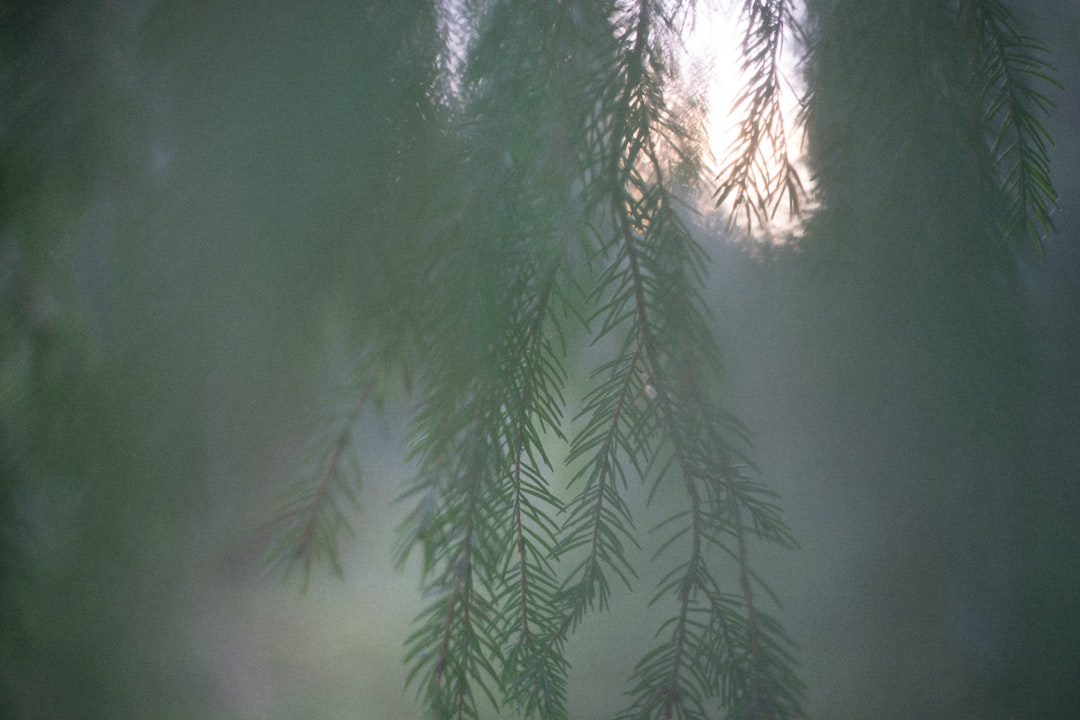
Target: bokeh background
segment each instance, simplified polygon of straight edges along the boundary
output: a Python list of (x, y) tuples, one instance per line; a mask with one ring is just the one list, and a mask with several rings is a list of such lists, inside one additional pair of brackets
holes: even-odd
[[(401, 645), (421, 604), (416, 567), (393, 570), (394, 529), (408, 509), (393, 501), (411, 471), (404, 459), (409, 400), (400, 396), (360, 420), (357, 459), (363, 472), (361, 502), (342, 545), (342, 578), (317, 569), (308, 586), (260, 569), (280, 495), (312, 462), (311, 439), (337, 410), (362, 336), (381, 276), (400, 262), (414, 207), (445, 178), (425, 148), (439, 133), (423, 112), (425, 76), (398, 56), (417, 2), (0, 2), (0, 580), (0, 700), (14, 718), (403, 718), (422, 714), (405, 682)], [(813, 718), (1066, 718), (1080, 709), (1080, 285), (1080, 9), (1065, 0), (1025, 4), (1023, 14), (1059, 69), (1051, 157), (1061, 204), (1043, 259), (1023, 247), (1003, 261), (948, 254), (944, 271), (928, 259), (968, 216), (928, 201), (956, 192), (956, 179), (928, 136), (903, 152), (887, 141), (846, 171), (865, 204), (857, 230), (869, 251), (839, 258), (825, 239), (844, 234), (834, 215), (811, 221), (799, 245), (751, 246), (729, 240), (721, 217), (701, 217), (700, 231), (713, 257), (708, 292), (727, 362), (726, 386), (734, 409), (754, 433), (753, 456), (781, 499), (802, 550), (761, 554), (764, 571), (784, 601), (780, 614), (798, 645)], [(608, 614), (592, 616), (572, 646), (574, 717), (601, 717), (622, 706), (623, 678), (653, 624), (640, 591), (619, 596)], [(885, 55), (866, 59), (881, 95), (867, 119), (919, 105), (889, 80)], [(894, 183), (873, 198), (860, 183), (882, 173)]]

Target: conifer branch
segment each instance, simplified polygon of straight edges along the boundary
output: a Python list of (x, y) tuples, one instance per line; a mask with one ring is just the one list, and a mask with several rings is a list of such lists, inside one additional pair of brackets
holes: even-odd
[(367, 382), (351, 408), (338, 422), (339, 426), (323, 454), (318, 471), (293, 483), (286, 491), (279, 514), (267, 525), (275, 532), (261, 562), (267, 572), (282, 567), (286, 577), (298, 562), (302, 567), (302, 589), (307, 589), (313, 564), (325, 559), (339, 577), (342, 572), (338, 554), (338, 537), (341, 532), (352, 532), (345, 512), (357, 509), (360, 478), (360, 468), (350, 462), (352, 438), (355, 426), (366, 407), (374, 387), (372, 382)]
[(730, 198), (731, 206), (730, 224), (741, 215), (747, 230), (752, 232), (755, 225), (766, 229), (786, 198), (791, 218), (797, 217), (806, 197), (806, 191), (788, 149), (787, 130), (781, 103), (783, 78), (780, 63), (785, 35), (799, 32), (789, 0), (745, 0), (743, 14), (747, 26), (741, 46), (746, 81), (734, 104), (733, 111), (741, 114), (737, 137), (728, 150), (717, 178), (718, 186), (714, 196), (717, 208)]
[(1056, 105), (1038, 86), (1060, 87), (1051, 75), (1056, 69), (1046, 60), (1046, 46), (1040, 41), (1023, 33), (1018, 20), (1000, 0), (960, 0), (957, 4), (958, 19), (968, 37), (975, 63), (975, 77), (983, 84), (980, 95), (984, 124), (987, 129), (989, 153), (998, 170), (1003, 189), (1012, 203), (1012, 221), (1029, 235), (1038, 253), (1042, 253), (1043, 238), (1054, 229), (1052, 216), (1057, 206), (1057, 194), (1050, 175), (1049, 147), (1054, 143), (1043, 121)]
[[(437, 601), (421, 619), (424, 625), (411, 639), (406, 661), (414, 665), (411, 677), (430, 661), (435, 664), (426, 673), (426, 696), (433, 707), (445, 706), (455, 717), (476, 715), (472, 686), (482, 687), (495, 706), (503, 695), (528, 708), (531, 698), (516, 672), (534, 646), (530, 622), (545, 626), (544, 608), (549, 606), (555, 585), (544, 552), (553, 542), (549, 507), (557, 502), (548, 492), (538, 462), (547, 462), (539, 429), (556, 421), (561, 407), (561, 366), (548, 344), (544, 324), (556, 270), (550, 267), (541, 278), (540, 292), (534, 295), (514, 282), (508, 290), (511, 298), (533, 299), (523, 305), (510, 301), (506, 335), (491, 352), (496, 373), (481, 373), (462, 401), (461, 409), (439, 414), (443, 402), (436, 397), (428, 404), (433, 414), (417, 428), (425, 461), (414, 485), (421, 499), (406, 535), (425, 545), (426, 567), (442, 568), (425, 586), (432, 590), (450, 588), (448, 599)], [(544, 668), (549, 674), (565, 687), (565, 665)], [(445, 468), (448, 458), (464, 455), (473, 459), (465, 466)], [(442, 447), (448, 428), (460, 428), (453, 447)], [(425, 653), (438, 635), (438, 652), (433, 661)], [(548, 701), (556, 707), (565, 701), (558, 694)], [(531, 274), (527, 269), (521, 275), (526, 283)], [(519, 562), (510, 573), (514, 556)], [(439, 546), (429, 545), (433, 536)], [(494, 665), (503, 662), (501, 673)]]
[[(478, 392), (475, 386), (451, 403), (436, 394), (429, 400), (416, 430), (423, 463), (407, 494), (421, 496), (418, 507), (404, 528), (406, 540), (398, 556), (403, 563), (413, 542), (424, 546), (424, 593), (436, 598), (418, 619), (419, 626), (406, 641), (406, 662), (412, 665), (408, 678), (409, 684), (422, 675), (418, 691), (440, 717), (478, 717), (475, 690), (480, 690), (496, 706), (498, 674), (492, 663), (500, 651), (492, 626), (494, 608), (491, 596), (498, 551), (494, 543), (500, 521), (498, 504), (492, 502), (497, 441), (492, 435), (492, 393)], [(458, 432), (447, 436), (446, 427), (458, 428)]]
[[(415, 473), (401, 497), (416, 504), (401, 527), (398, 566), (418, 551), (425, 605), (406, 641), (407, 683), (439, 719), (479, 718), (491, 706), (529, 718), (567, 720), (567, 643), (589, 612), (608, 609), (616, 578), (632, 590), (638, 574), (630, 552), (639, 543), (627, 495), (632, 481), (645, 483), (649, 498), (680, 499), (682, 506), (653, 530), (665, 568), (650, 601), (669, 612), (631, 674), (630, 703), (620, 720), (726, 717), (784, 720), (805, 716), (790, 641), (763, 601), (776, 599), (750, 562), (754, 541), (796, 546), (772, 494), (746, 471), (746, 434), (718, 400), (719, 352), (702, 292), (706, 253), (684, 220), (679, 185), (700, 168), (690, 134), (664, 96), (672, 86), (679, 20), (694, 4), (680, 0), (607, 0), (591, 3), (542, 1), (444, 3), (444, 26), (461, 28), (468, 37), (431, 61), (442, 66), (440, 143), (454, 179), (411, 243), (402, 284), (423, 291), (372, 293), (394, 307), (395, 328), (370, 346), (398, 356), (419, 398), (408, 436)], [(1056, 202), (1048, 174), (1048, 135), (1039, 118), (1053, 105), (1034, 85), (1051, 81), (1041, 45), (1025, 36), (999, 0), (956, 0), (977, 57), (990, 154), (1003, 168), (1002, 185), (1039, 246)], [(770, 222), (785, 202), (796, 216), (807, 196), (787, 146), (780, 63), (784, 39), (798, 30), (791, 0), (745, 0), (740, 133), (725, 157), (714, 197), (751, 231)], [(320, 457), (322, 461), (278, 519), (287, 530), (274, 558), (308, 567), (323, 555), (339, 570), (335, 547), (346, 500), (356, 503), (343, 466), (351, 456), (351, 430), (376, 383), (367, 374), (360, 401)], [(600, 358), (577, 417), (583, 426), (569, 439), (570, 501), (558, 500), (549, 485), (559, 470), (549, 457), (551, 440), (565, 441), (568, 350), (561, 321), (574, 314)], [(585, 283), (583, 309), (565, 290), (581, 278)], [(574, 253), (589, 258), (580, 277)]]
[[(600, 251), (608, 263), (597, 285), (599, 334), (624, 333), (621, 357), (601, 369), (611, 374), (591, 396), (607, 401), (585, 406), (592, 420), (576, 441), (583, 447), (599, 446), (603, 452), (590, 463), (592, 478), (608, 479), (605, 470), (622, 462), (611, 450), (624, 454), (644, 480), (663, 446), (669, 448), (688, 499), (687, 525), (672, 536), (688, 538), (690, 557), (662, 580), (657, 599), (672, 591), (676, 599), (675, 614), (660, 628), (670, 637), (644, 656), (635, 671), (634, 702), (620, 717), (706, 717), (706, 702), (719, 693), (718, 681), (704, 670), (723, 617), (714, 617), (722, 596), (702, 553), (709, 527), (723, 527), (730, 514), (724, 506), (707, 507), (702, 498), (701, 482), (718, 484), (727, 468), (704, 440), (729, 425), (702, 404), (708, 395), (695, 379), (717, 368), (712, 338), (696, 291), (703, 254), (673, 209), (675, 197), (666, 184), (662, 157), (679, 155), (661, 152), (655, 141), (686, 137), (667, 115), (660, 87), (665, 66), (657, 48), (664, 44), (652, 35), (654, 14), (663, 15), (659, 7), (645, 0), (623, 18), (628, 29), (620, 36), (627, 47), (620, 62), (618, 102), (612, 112), (608, 177), (611, 240), (602, 241)], [(596, 443), (595, 437), (619, 438), (629, 432), (636, 442)], [(757, 631), (741, 636), (738, 648), (725, 648), (725, 652), (743, 652)], [(743, 682), (761, 666), (756, 661), (751, 669), (736, 668)], [(745, 543), (737, 547), (737, 561), (746, 563)], [(655, 490), (668, 471), (660, 470), (652, 480)], [(592, 528), (595, 538), (602, 526), (597, 512)], [(664, 131), (656, 134), (657, 123), (663, 123)]]
[(742, 520), (742, 511), (736, 495), (733, 481), (730, 475), (725, 478), (728, 486), (727, 495), (731, 499), (730, 508), (737, 546), (739, 584), (745, 610), (750, 642), (750, 664), (752, 675), (749, 707), (751, 708), (750, 717), (759, 717), (758, 709), (760, 704), (767, 702), (766, 695), (762, 686), (765, 669), (762, 662), (762, 645), (761, 634), (750, 577), (745, 529)]
[(509, 398), (510, 422), (507, 445), (511, 462), (508, 491), (513, 520), (507, 564), (516, 564), (516, 603), (512, 578), (508, 576), (505, 607), (500, 633), (505, 656), (502, 678), (507, 702), (525, 717), (536, 715), (546, 718), (565, 718), (566, 664), (559, 656), (538, 652), (539, 636), (550, 631), (558, 582), (549, 558), (558, 531), (551, 516), (562, 504), (550, 493), (544, 473), (553, 469), (538, 431), (549, 428), (560, 439), (564, 439), (558, 423), (564, 402), (560, 390), (566, 376), (550, 342), (548, 316), (559, 267), (553, 266), (540, 276), (534, 305), (523, 310), (525, 337), (508, 353), (506, 372), (516, 379), (513, 396)]

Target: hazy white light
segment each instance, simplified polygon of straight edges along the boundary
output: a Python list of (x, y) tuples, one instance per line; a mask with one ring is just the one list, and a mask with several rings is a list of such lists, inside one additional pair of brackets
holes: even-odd
[[(715, 179), (730, 149), (738, 139), (740, 115), (732, 112), (736, 99), (746, 80), (742, 70), (741, 46), (745, 23), (742, 12), (744, 3), (733, 0), (698, 3), (696, 21), (685, 39), (686, 52), (691, 65), (702, 65), (708, 69), (706, 99), (709, 111), (704, 125), (709, 138), (708, 149), (712, 157), (707, 159), (707, 166)], [(802, 131), (797, 122), (800, 101), (804, 88), (799, 70), (799, 49), (791, 37), (785, 37), (781, 62), (783, 92), (781, 102), (787, 138), (789, 156), (798, 166), (803, 167)], [(791, 228), (796, 219), (785, 216), (786, 203), (778, 212), (771, 230), (780, 233)], [(796, 15), (801, 15), (802, 7), (795, 5)]]

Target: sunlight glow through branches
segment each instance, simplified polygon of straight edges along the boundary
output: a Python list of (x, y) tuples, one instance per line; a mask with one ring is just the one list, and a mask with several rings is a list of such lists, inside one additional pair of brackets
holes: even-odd
[[(795, 37), (786, 31), (782, 34), (780, 51), (779, 106), (783, 137), (766, 139), (759, 151), (750, 179), (749, 195), (777, 201), (775, 206), (753, 208), (752, 219), (735, 199), (738, 193), (722, 192), (720, 208), (733, 224), (739, 225), (753, 236), (778, 242), (798, 228), (800, 214), (790, 201), (798, 199), (803, 205), (812, 200), (812, 190), (806, 183), (809, 176), (803, 153), (801, 107), (806, 90), (801, 74), (800, 62), (803, 51)], [(696, 21), (685, 40), (687, 62), (694, 71), (703, 73), (706, 85), (708, 150), (707, 167), (712, 178), (727, 176), (733, 152), (739, 151), (747, 142), (740, 127), (748, 109), (739, 100), (753, 72), (741, 50), (750, 7), (762, 3), (722, 0), (712, 3), (703, 3), (698, 9)], [(785, 173), (784, 159), (794, 167), (807, 193), (798, 191), (784, 202), (786, 190), (778, 187)], [(789, 10), (798, 22), (805, 10), (800, 2)]]

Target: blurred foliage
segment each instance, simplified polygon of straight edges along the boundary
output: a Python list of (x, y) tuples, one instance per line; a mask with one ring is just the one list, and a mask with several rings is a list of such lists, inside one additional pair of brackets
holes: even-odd
[[(566, 717), (588, 670), (568, 665), (592, 609), (621, 610), (622, 586), (653, 586), (647, 623), (623, 619), (624, 654), (640, 656), (621, 717), (801, 717), (803, 690), (789, 638), (805, 639), (798, 612), (766, 613), (775, 562), (823, 594), (832, 545), (815, 562), (771, 559), (814, 523), (789, 528), (748, 455), (747, 429), (731, 415), (713, 315), (741, 320), (725, 339), (725, 358), (776, 334), (744, 375), (775, 378), (744, 411), (750, 421), (771, 408), (797, 440), (791, 448), (754, 450), (835, 503), (826, 517), (861, 537), (870, 560), (858, 580), (843, 576), (826, 603), (846, 614), (830, 641), (858, 658), (810, 654), (810, 715), (853, 717), (889, 713), (905, 690), (927, 688), (909, 716), (1058, 717), (1078, 704), (1068, 669), (1076, 664), (1075, 476), (1076, 317), (1075, 219), (1056, 210), (1050, 163), (1057, 93), (1048, 50), (1024, 30), (1027, 10), (995, 1), (869, 3), (831, 0), (744, 3), (742, 131), (717, 177), (703, 176), (701, 124), (694, 93), (679, 93), (679, 35), (692, 25), (692, 3), (339, 2), (210, 4), (171, 0), (0, 3), (0, 644), (0, 715), (25, 718), (267, 716), (308, 712), (300, 704), (268, 710), (236, 629), (215, 624), (246, 613), (258, 551), (307, 578), (320, 560), (348, 569), (343, 533), (357, 515), (380, 519), (381, 469), (371, 470), (372, 427), (408, 416), (409, 501), (396, 558), (417, 561), (425, 605), (409, 637), (370, 632), (366, 605), (347, 627), (381, 645), (403, 641), (413, 689), (439, 714), (484, 716), (490, 701), (528, 717)], [(687, 210), (713, 189), (751, 236), (785, 202), (805, 210), (798, 241), (754, 248), (760, 264), (732, 254), (732, 225)], [(784, 41), (806, 43), (808, 183), (787, 144), (778, 52)], [(275, 654), (314, 657), (319, 642), (270, 623)], [(814, 688), (835, 670), (853, 681), (835, 699)], [(355, 662), (365, 679), (391, 677), (372, 652)], [(384, 577), (362, 592), (407, 606)], [(1039, 267), (1015, 238), (1027, 234), (1050, 261)], [(926, 658), (948, 658), (951, 670), (927, 681)], [(324, 678), (307, 668), (311, 697), (348, 667)], [(718, 283), (750, 284), (714, 304)], [(372, 543), (377, 528), (353, 527), (355, 544)], [(649, 535), (635, 528), (657, 513), (660, 525)], [(848, 516), (843, 500), (873, 506)]]
[[(812, 331), (825, 346), (846, 347), (831, 358), (840, 374), (829, 403), (835, 413), (876, 406), (875, 429), (860, 430), (866, 420), (852, 415), (839, 422), (848, 442), (842, 467), (877, 478), (876, 488), (892, 486), (914, 494), (910, 501), (894, 500), (925, 525), (926, 567), (941, 562), (942, 605), (927, 612), (927, 646), (944, 642), (971, 694), (937, 700), (978, 717), (1040, 717), (1067, 713), (1076, 693), (1035, 683), (1018, 668), (1056, 666), (1060, 660), (1033, 650), (1027, 639), (1049, 616), (1033, 607), (1055, 594), (1034, 586), (1077, 587), (1077, 574), (1062, 570), (1063, 547), (1039, 538), (1054, 524), (1048, 500), (1063, 493), (1070, 474), (1044, 446), (1034, 422), (1054, 383), (1041, 355), (1047, 341), (1038, 306), (1032, 303), (1031, 282), (1052, 284), (1039, 262), (1056, 195), (1048, 184), (1029, 201), (1044, 208), (1024, 210), (1016, 184), (1048, 182), (1049, 139), (1042, 123), (1055, 87), (1043, 47), (1023, 34), (1015, 17), (1001, 3), (879, 3), (809, 2), (809, 20), (818, 43), (807, 70), (813, 95), (807, 114), (809, 142), (822, 206), (806, 224), (801, 263), (809, 266), (837, 318)], [(869, 586), (908, 587), (913, 566), (900, 562), (877, 571)], [(1011, 164), (1026, 153), (1037, 154), (1036, 167), (1019, 170)], [(1056, 262), (1071, 263), (1059, 254), (1076, 239), (1066, 234), (1057, 239)], [(896, 591), (906, 604), (928, 591), (912, 587)], [(1038, 252), (1029, 253), (1015, 240), (1033, 236)], [(1005, 96), (1021, 105), (1013, 114), (997, 104)], [(1009, 152), (1001, 156), (1000, 137), (1014, 134)], [(1063, 648), (1072, 641), (1044, 639), (1048, 647)], [(864, 714), (885, 711), (868, 699)], [(886, 447), (874, 447), (883, 433), (891, 439)], [(984, 63), (1016, 63), (990, 71)], [(1067, 621), (1060, 632), (1075, 637)]]

